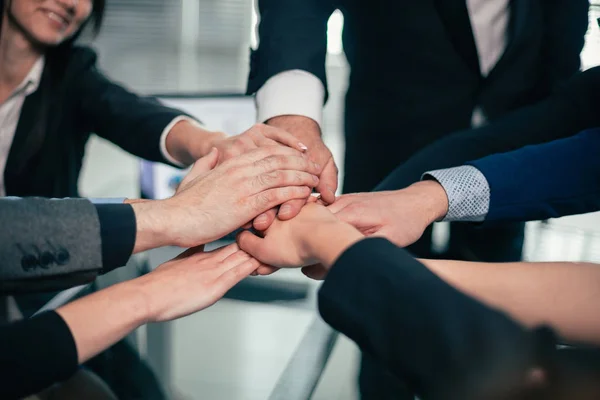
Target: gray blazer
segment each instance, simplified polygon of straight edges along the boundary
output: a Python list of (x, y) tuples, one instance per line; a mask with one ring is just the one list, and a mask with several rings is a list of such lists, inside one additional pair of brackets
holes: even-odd
[(96, 277), (102, 268), (102, 254), (100, 224), (95, 206), (90, 201), (83, 199), (50, 200), (38, 198), (16, 199), (0, 198), (0, 276), (0, 293), (4, 294), (36, 291), (57, 290), (91, 281)]

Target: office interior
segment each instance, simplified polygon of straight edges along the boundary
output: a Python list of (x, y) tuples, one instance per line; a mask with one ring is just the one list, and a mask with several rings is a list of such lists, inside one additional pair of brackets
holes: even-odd
[[(358, 347), (347, 339), (334, 333), (319, 320), (315, 305), (315, 294), (320, 283), (306, 280), (299, 271), (286, 271), (267, 277), (252, 277), (223, 300), (206, 311), (173, 322), (143, 328), (128, 337), (152, 367), (172, 399), (244, 400), (277, 399), (351, 400), (359, 398), (356, 380), (360, 357)], [(241, 97), (245, 91), (249, 62), (249, 49), (257, 43), (255, 28), (258, 18), (251, 0), (108, 0), (104, 29), (91, 44), (99, 52), (99, 65), (108, 76), (143, 94), (154, 95), (190, 110), (216, 111), (210, 122), (232, 134), (240, 133), (252, 119), (253, 99)], [(524, 254), (526, 260), (556, 260), (600, 262), (600, 213), (527, 224)], [(151, 165), (142, 168), (139, 160), (104, 140), (94, 137), (89, 143), (80, 185), (82, 195), (89, 197), (139, 197), (144, 185), (144, 174), (156, 167)], [(338, 165), (342, 164), (344, 147), (342, 129), (343, 100), (349, 72), (344, 55), (341, 37), (344, 21), (343, 15), (338, 10), (329, 21), (327, 67), (330, 97), (325, 109), (323, 131), (326, 144), (331, 148)], [(100, 284), (105, 285), (124, 279), (158, 265), (180, 250), (168, 248), (153, 250), (134, 259), (135, 268), (116, 271), (102, 278)], [(582, 57), (583, 68), (600, 65), (600, 29), (596, 21), (600, 16), (600, 1), (592, 1), (590, 22)], [(168, 192), (174, 170), (163, 169), (150, 181), (151, 190)], [(444, 247), (448, 228), (441, 222), (435, 226), (435, 245)]]

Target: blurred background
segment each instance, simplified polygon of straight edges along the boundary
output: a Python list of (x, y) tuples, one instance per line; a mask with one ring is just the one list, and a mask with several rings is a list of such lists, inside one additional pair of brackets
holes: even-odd
[[(102, 32), (92, 43), (99, 53), (99, 65), (110, 77), (143, 94), (241, 94), (245, 92), (250, 47), (256, 45), (255, 27), (257, 19), (253, 2), (249, 0), (108, 0), (106, 20)], [(310, 283), (308, 299), (301, 301), (243, 301), (227, 299), (205, 312), (174, 322), (159, 334), (159, 360), (152, 360), (161, 378), (175, 399), (244, 400), (269, 398), (278, 380), (294, 354), (314, 317), (314, 292), (316, 284)], [(555, 220), (550, 223), (532, 223), (528, 226), (525, 253), (526, 259), (581, 260), (600, 261), (600, 238), (600, 214)], [(106, 142), (96, 138), (90, 141), (80, 188), (83, 195), (94, 197), (138, 197), (140, 192), (139, 161)], [(343, 143), (341, 128), (343, 99), (348, 73), (341, 41), (344, 17), (337, 11), (329, 21), (328, 67), (330, 98), (325, 111), (324, 136), (338, 163), (342, 164)], [(357, 370), (358, 352), (348, 340), (338, 340), (312, 399), (356, 399), (355, 376)], [(584, 69), (600, 64), (600, 33), (596, 19), (600, 17), (600, 0), (593, 0), (586, 46), (582, 54)], [(286, 288), (305, 282), (298, 273), (280, 274), (265, 281)], [(166, 259), (172, 252), (164, 251), (150, 255), (154, 264)], [(436, 230), (439, 245), (443, 246), (444, 226), (440, 225)], [(148, 342), (147, 333), (139, 333), (137, 339)], [(299, 371), (298, 380), (307, 371)]]

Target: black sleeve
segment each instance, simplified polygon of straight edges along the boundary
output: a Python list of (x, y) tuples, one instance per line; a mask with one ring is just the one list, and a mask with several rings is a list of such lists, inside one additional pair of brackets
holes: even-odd
[(13, 399), (22, 398), (37, 393), (53, 384), (67, 379), (76, 372), (78, 365), (78, 357), (75, 341), (66, 323), (56, 312), (48, 312), (35, 317), (0, 327), (0, 373), (2, 377), (2, 383), (0, 387), (0, 399)]
[(558, 88), (554, 94), (542, 102), (520, 109), (481, 128), (457, 132), (437, 141), (418, 152), (393, 172), (375, 190), (398, 190), (418, 181), (423, 173), (432, 170), (453, 167), (491, 154), (511, 151), (527, 145), (542, 143), (574, 135), (587, 128), (600, 126), (600, 67), (596, 67), (576, 75)]
[(589, 0), (544, 0), (542, 7), (544, 34), (542, 47), (543, 67), (540, 71), (542, 77), (540, 95), (547, 96), (552, 88), (568, 79), (578, 72), (581, 66), (581, 60), (580, 55), (585, 43), (585, 35), (587, 31), (589, 22)]
[(258, 9), (260, 16), (259, 33), (259, 46), (257, 50), (252, 51), (249, 77), (247, 90), (248, 94), (253, 94), (259, 90), (269, 78), (284, 71), (298, 69), (312, 73), (320, 79), (327, 91), (325, 64), (327, 48), (327, 21), (335, 9), (332, 0), (258, 0)]
[(86, 131), (95, 133), (134, 155), (147, 160), (168, 163), (160, 151), (160, 138), (163, 131), (173, 119), (179, 116), (186, 115), (184, 112), (167, 107), (159, 103), (155, 98), (138, 96), (110, 80), (97, 69), (95, 53), (88, 49), (78, 47), (77, 52), (85, 54), (85, 64), (79, 68), (76, 87), (74, 95), (80, 100), (78, 117)]
[(134, 248), (137, 228), (135, 214), (131, 205), (127, 204), (95, 204), (100, 224), (101, 243), (103, 266), (101, 273), (107, 273), (114, 269), (125, 265), (131, 256)]
[(319, 293), (319, 310), (325, 321), (357, 343), (362, 350), (371, 354), (395, 375), (409, 382), (419, 397), (447, 399), (488, 398), (480, 394), (502, 389), (495, 386), (520, 381), (525, 371), (536, 364), (540, 352), (533, 340), (533, 335), (503, 314), (485, 306), (447, 284), (406, 252), (384, 239), (374, 238), (361, 241), (345, 251), (332, 268)]

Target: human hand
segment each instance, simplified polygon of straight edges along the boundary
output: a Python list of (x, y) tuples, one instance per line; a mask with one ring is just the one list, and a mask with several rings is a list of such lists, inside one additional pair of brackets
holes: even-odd
[(210, 252), (203, 252), (201, 247), (189, 249), (174, 259), (163, 264), (148, 274), (138, 279), (136, 285), (147, 300), (148, 322), (159, 322), (173, 320), (202, 310), (212, 305), (220, 299), (234, 286), (253, 272), (260, 265), (258, 261), (239, 249), (236, 243)]
[(448, 201), (445, 191), (436, 181), (422, 181), (414, 184), (405, 189), (395, 191), (363, 193), (342, 195), (332, 204), (328, 208), (340, 219), (352, 225), (365, 235), (370, 236), (380, 236), (384, 237), (401, 247), (405, 247), (417, 241), (429, 225), (442, 217), (447, 213)]
[[(192, 247), (215, 240), (240, 227), (261, 213), (291, 199), (304, 198), (310, 195), (311, 188), (318, 184), (317, 171), (321, 168), (306, 158), (299, 151), (283, 146), (272, 146), (253, 150), (241, 156), (227, 161), (210, 171), (206, 171), (216, 162), (218, 151), (214, 151), (206, 158), (197, 162), (190, 172), (191, 178), (184, 181), (177, 193), (171, 199), (132, 204), (136, 215), (138, 234), (134, 251), (139, 251), (164, 245), (175, 245), (183, 247)], [(140, 238), (139, 232), (146, 233)]]
[[(291, 116), (281, 116), (273, 118), (268, 121), (268, 125), (280, 128), (292, 134), (309, 148), (306, 153), (311, 160), (322, 166), (322, 170), (318, 173), (320, 181), (316, 189), (320, 194), (324, 202), (331, 203), (335, 201), (335, 193), (338, 187), (338, 169), (336, 165), (331, 152), (324, 143), (321, 137), (321, 131), (319, 125), (313, 120), (306, 117), (289, 115)], [(264, 230), (268, 228), (277, 215), (280, 220), (288, 220), (294, 218), (300, 211), (305, 204), (305, 200), (300, 199), (287, 202), (281, 206), (278, 213), (273, 209), (254, 220), (254, 228), (258, 230)]]
[(240, 233), (236, 239), (239, 247), (263, 263), (280, 268), (293, 268), (320, 263), (327, 268), (331, 266), (344, 249), (363, 237), (356, 229), (338, 219), (325, 207), (314, 202), (305, 206), (294, 219), (287, 221), (275, 220), (269, 229), (260, 237), (246, 231)]

